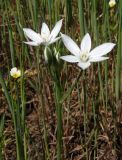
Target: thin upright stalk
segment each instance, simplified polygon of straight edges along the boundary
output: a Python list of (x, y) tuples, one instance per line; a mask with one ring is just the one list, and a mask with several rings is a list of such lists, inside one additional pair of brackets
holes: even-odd
[(59, 83), (56, 82), (55, 84), (56, 98), (56, 103), (57, 117), (57, 160), (62, 160), (62, 155), (61, 157), (62, 151), (62, 104), (60, 103), (60, 99), (62, 95), (62, 91), (60, 90), (62, 90)]
[(42, 70), (40, 66), (40, 58), (39, 51), (40, 51), (38, 47), (36, 54), (36, 65), (38, 73), (37, 82), (37, 86), (38, 90), (37, 90), (39, 98), (40, 108), (40, 116), (43, 124), (44, 132), (44, 139), (45, 151), (46, 159), (49, 160), (50, 160), (50, 156), (48, 144), (47, 137), (47, 132), (46, 127), (45, 116), (44, 101), (43, 95), (42, 90), (43, 92), (43, 86), (41, 82), (43, 82), (43, 79)]
[(14, 121), (15, 134), (16, 140), (17, 154), (17, 160), (23, 160), (24, 155), (23, 154), (22, 139), (20, 132), (21, 132), (20, 129), (21, 131), (21, 126), (19, 126), (17, 119), (18, 118), (20, 117), (17, 117), (16, 110), (18, 106), (12, 99), (11, 96), (10, 96), (4, 81), (2, 77), (1, 71), (0, 73), (0, 83), (1, 83), (3, 90), (4, 88), (4, 93), (6, 97), (7, 101), (9, 105), (9, 108), (11, 112), (13, 121)]
[(92, 103), (93, 109), (93, 114), (94, 118), (93, 116), (94, 120), (94, 149), (95, 147), (94, 152), (94, 160), (96, 159), (97, 147), (97, 136), (98, 128), (96, 127), (97, 123), (97, 118), (95, 105), (93, 100), (93, 105)]
[(70, 0), (65, 0), (66, 12), (66, 17), (65, 15), (66, 19), (66, 27), (65, 25), (66, 28), (64, 29), (67, 29), (67, 26), (72, 24), (73, 17), (72, 16), (72, 9), (73, 5), (72, 7), (72, 1)]
[(3, 154), (2, 151), (3, 153), (4, 143), (4, 133), (5, 119), (5, 114), (3, 114), (2, 116), (1, 114), (0, 121), (0, 160), (3, 160)]
[[(83, 93), (84, 99), (83, 97), (84, 101), (83, 109), (84, 123), (83, 121), (84, 125), (84, 130), (85, 140), (85, 144), (87, 141), (87, 135), (86, 137), (87, 133), (87, 130), (88, 126), (87, 128), (88, 122), (88, 111), (87, 98), (87, 94), (86, 81), (86, 71), (84, 71), (83, 76)], [(88, 149), (87, 144), (85, 148), (86, 152), (85, 150), (86, 154), (86, 160), (88, 160)]]
[(9, 108), (11, 112), (12, 114), (13, 112), (13, 107), (11, 102), (11, 98), (6, 86), (5, 82), (2, 75), (1, 70), (0, 72), (0, 83), (2, 87), (6, 98), (9, 106)]
[[(108, 4), (106, 3), (109, 3), (105, 0), (104, 1), (104, 5), (103, 9), (104, 17), (103, 24), (104, 22), (103, 28), (103, 32), (104, 38), (107, 42), (107, 36), (106, 32), (108, 28)], [(105, 87), (106, 85), (105, 90), (105, 100), (106, 104), (105, 102), (106, 106), (105, 104), (106, 107), (106, 111), (107, 110), (108, 96), (108, 86), (107, 88), (108, 84), (108, 63), (106, 60), (105, 65)]]
[[(93, 0), (92, 1), (91, 16), (91, 25), (94, 37), (95, 43), (98, 44), (98, 40), (99, 34), (98, 29), (97, 14), (97, 9), (96, 11), (97, 5), (97, 1)], [(100, 86), (100, 94), (104, 102), (103, 90), (103, 86), (101, 72), (101, 68), (99, 63), (98, 66), (98, 75)], [(96, 156), (97, 142), (97, 130), (98, 129), (94, 130), (94, 147), (95, 149), (93, 150), (94, 158), (94, 160)], [(94, 103), (93, 106), (93, 110), (94, 122), (94, 126), (96, 122), (96, 108), (94, 108)], [(92, 99), (94, 102), (94, 97)]]
[(118, 40), (117, 55), (116, 60), (117, 58), (116, 63), (116, 72), (115, 75), (116, 73), (115, 77), (116, 75), (115, 84), (115, 89), (116, 99), (118, 100), (120, 97), (120, 93), (121, 79), (121, 72), (122, 58), (122, 1), (120, 0), (119, 3), (118, 7), (119, 5), (119, 25)]
[(81, 37), (83, 37), (85, 32), (84, 23), (84, 17), (83, 4), (83, 0), (78, 0), (78, 5), (79, 15), (80, 29)]
[[(16, 116), (15, 112), (13, 112), (13, 117), (15, 132), (16, 141), (17, 155), (17, 160), (23, 160), (24, 158), (24, 154), (22, 144), (22, 138), (20, 134), (20, 129), (18, 128), (17, 115)], [(12, 104), (15, 105), (16, 108), (16, 104)]]

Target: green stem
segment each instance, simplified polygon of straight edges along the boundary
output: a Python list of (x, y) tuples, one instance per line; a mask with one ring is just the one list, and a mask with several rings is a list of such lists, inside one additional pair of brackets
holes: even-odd
[[(84, 114), (83, 112), (84, 116), (84, 130), (85, 140), (85, 144), (87, 141), (87, 135), (88, 121), (88, 111), (87, 98), (86, 82), (86, 71), (84, 71), (83, 74), (83, 88), (84, 102), (84, 106), (83, 110)], [(86, 156), (86, 160), (88, 160), (88, 148), (87, 144), (85, 148)]]
[(79, 13), (79, 17), (80, 29), (81, 37), (85, 36), (84, 35), (85, 30), (84, 25), (84, 17), (83, 4), (83, 0), (78, 0), (78, 5)]
[(56, 85), (56, 101), (57, 115), (57, 160), (61, 160), (62, 158), (61, 159), (62, 147), (62, 104), (60, 103), (60, 99), (62, 95), (61, 96), (62, 93), (61, 88), (59, 84), (59, 83), (54, 84)]
[(55, 95), (56, 101), (57, 117), (57, 160), (61, 160), (62, 159), (61, 155), (62, 151), (62, 104), (64, 101), (65, 100), (69, 97), (72, 91), (79, 80), (82, 74), (82, 71), (80, 71), (80, 72), (73, 83), (71, 87), (63, 97), (62, 94), (62, 88), (59, 80), (57, 79), (55, 82)]
[(117, 49), (116, 64), (116, 71), (115, 76), (116, 74), (115, 85), (115, 91), (116, 99), (117, 101), (120, 97), (120, 90), (121, 86), (120, 88), (121, 84), (121, 69), (122, 61), (121, 63), (122, 59), (122, 1), (119, 1), (119, 24), (118, 39), (118, 43), (117, 47), (118, 45)]
[(2, 76), (2, 73), (0, 71), (0, 82), (3, 89), (3, 91), (7, 100), (9, 107), (9, 108), (12, 114), (13, 109), (11, 101), (11, 98), (6, 86), (5, 82)]
[[(23, 151), (22, 142), (22, 138), (20, 134), (20, 129), (21, 129), (19, 125), (18, 124), (16, 110), (15, 108), (19, 107), (18, 106), (11, 98), (10, 96), (10, 102), (9, 102), (7, 97), (8, 95), (9, 94), (8, 91), (6, 91), (8, 90), (4, 91), (8, 93), (4, 93), (6, 94), (5, 95), (7, 99), (9, 106), (11, 102), (12, 111), (11, 109), (12, 118), (14, 123), (15, 134), (16, 140), (17, 155), (17, 160), (23, 160), (24, 159), (23, 156), (24, 158)], [(4, 89), (3, 85), (2, 86)]]
[(15, 111), (13, 114), (13, 118), (15, 131), (16, 142), (17, 154), (17, 160), (23, 160), (21, 158), (21, 154), (20, 149), (21, 151), (20, 147), (19, 138), (18, 129), (17, 125)]
[(9, 105), (9, 106), (12, 116), (14, 123), (15, 133), (16, 139), (17, 153), (17, 160), (23, 160), (23, 154), (22, 150), (23, 152), (22, 142), (22, 138), (20, 134), (20, 132), (21, 126), (17, 123), (17, 121), (18, 123), (17, 118), (20, 118), (16, 116), (15, 112), (15, 108), (18, 108), (18, 105), (15, 105), (13, 101), (12, 103), (12, 99), (11, 96), (10, 96), (5, 83), (2, 77), (1, 71), (0, 74), (0, 82), (2, 86), (3, 90), (4, 88), (4, 93), (6, 97), (7, 101)]
[(93, 105), (93, 111), (94, 125), (94, 149), (95, 147), (94, 152), (94, 160), (96, 159), (97, 149), (97, 130), (98, 132), (97, 125), (97, 121), (96, 110), (94, 102), (95, 100), (96, 99), (92, 98), (93, 102), (92, 107)]
[(43, 81), (43, 77), (44, 77), (43, 73), (40, 67), (40, 63), (39, 60), (40, 62), (39, 51), (39, 47), (37, 50), (36, 57), (37, 55), (36, 59), (36, 63), (37, 67), (36, 65), (38, 71), (37, 82), (37, 86), (38, 90), (36, 91), (38, 91), (40, 106), (41, 106), (40, 111), (41, 109), (40, 116), (41, 118), (40, 123), (42, 119), (42, 121), (44, 129), (44, 144), (46, 149), (45, 150), (46, 159), (48, 160), (50, 159), (50, 155), (49, 150), (47, 138), (47, 132), (45, 118), (45, 110), (44, 106), (45, 108), (44, 104), (44, 100), (42, 90), (43, 86), (41, 82)]

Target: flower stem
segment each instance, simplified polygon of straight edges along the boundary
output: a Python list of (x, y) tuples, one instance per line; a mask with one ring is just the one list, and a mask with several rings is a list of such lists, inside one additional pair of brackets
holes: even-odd
[(54, 84), (56, 85), (56, 103), (57, 117), (57, 160), (61, 160), (62, 146), (62, 104), (60, 103), (60, 99), (62, 95), (62, 91), (60, 90), (62, 90), (59, 84), (58, 83)]

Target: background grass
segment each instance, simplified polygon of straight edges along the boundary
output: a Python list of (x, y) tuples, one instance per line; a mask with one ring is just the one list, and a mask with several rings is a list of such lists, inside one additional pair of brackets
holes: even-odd
[[(56, 159), (56, 134), (57, 122), (55, 100), (55, 96), (53, 92), (55, 89), (52, 78), (50, 78), (49, 69), (44, 61), (43, 46), (35, 48), (27, 46), (23, 42), (25, 39), (22, 28), (26, 27), (31, 28), (40, 33), (42, 22), (46, 22), (50, 27), (51, 30), (55, 23), (55, 22), (63, 18), (63, 25), (61, 32), (70, 35), (79, 45), (85, 33), (89, 32), (92, 38), (92, 48), (104, 42), (111, 42), (116, 43), (116, 47), (109, 55), (110, 59), (107, 61), (99, 64), (95, 63), (87, 70), (82, 75), (80, 79), (71, 93), (63, 103), (62, 113), (63, 118), (62, 120), (63, 130), (62, 159), (67, 160), (73, 159), (76, 160), (82, 159), (86, 160), (89, 159), (93, 160), (100, 159), (104, 160), (111, 159), (121, 159), (122, 138), (121, 133), (121, 110), (122, 91), (121, 88), (122, 37), (122, 4), (121, 0), (118, 0), (116, 4), (113, 8), (110, 8), (107, 0), (49, 0), (0, 0), (0, 74), (2, 87), (0, 89), (0, 147), (0, 159), (16, 159), (17, 145), (15, 146), (15, 139), (17, 144), (17, 138), (20, 150), (18, 152), (21, 156), (20, 160), (43, 159)], [(74, 65), (65, 64), (61, 61), (61, 67), (60, 80), (64, 91), (67, 91), (81, 70)], [(11, 68), (15, 66), (22, 70), (22, 77), (15, 82), (14, 82), (9, 73)], [(66, 50), (61, 41), (59, 44), (55, 44), (61, 55), (68, 54), (67, 50)], [(10, 110), (14, 115), (10, 114)], [(16, 117), (15, 121), (12, 117)]]

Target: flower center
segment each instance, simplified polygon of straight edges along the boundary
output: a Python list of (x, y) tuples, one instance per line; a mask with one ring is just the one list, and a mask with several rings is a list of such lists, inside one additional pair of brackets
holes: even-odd
[(50, 37), (45, 33), (41, 33), (41, 36), (45, 43), (46, 42), (48, 41), (48, 37)]
[(81, 52), (80, 55), (80, 60), (84, 62), (86, 62), (88, 59), (88, 52), (86, 50), (85, 52)]

